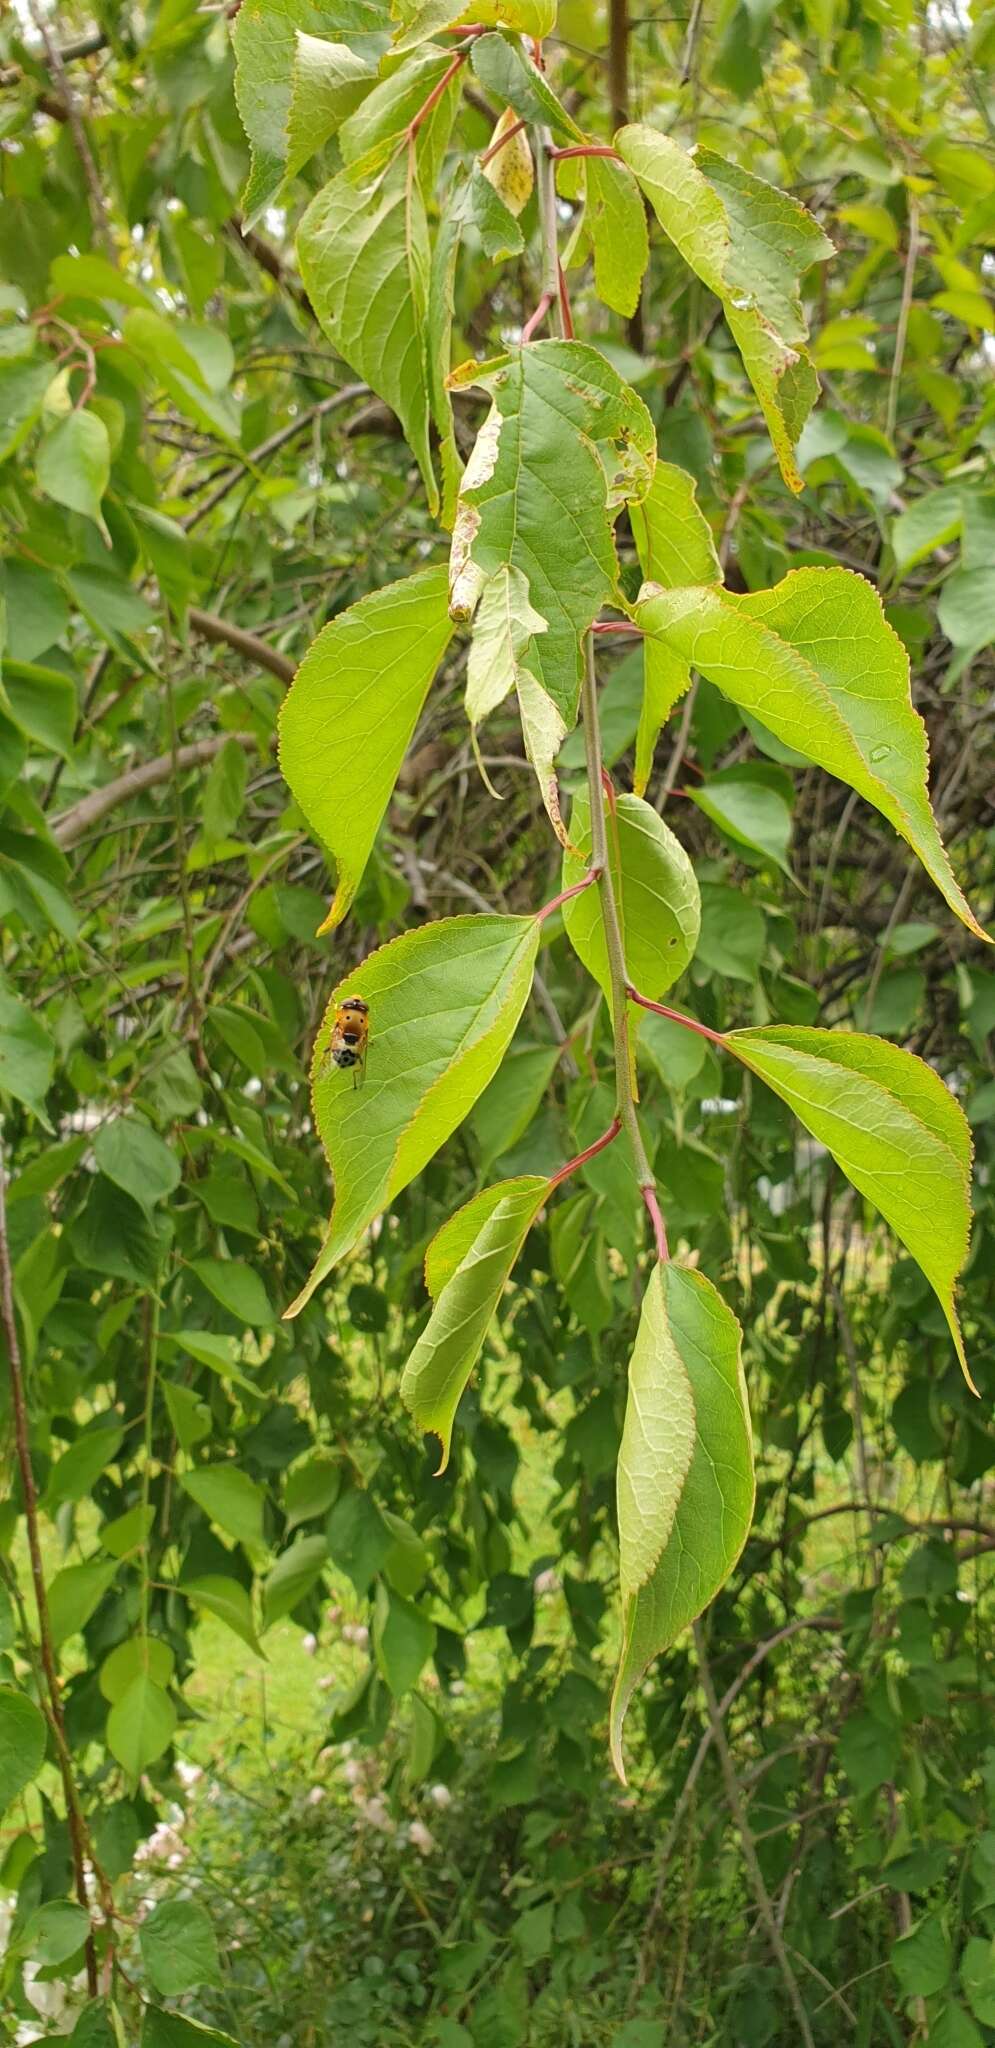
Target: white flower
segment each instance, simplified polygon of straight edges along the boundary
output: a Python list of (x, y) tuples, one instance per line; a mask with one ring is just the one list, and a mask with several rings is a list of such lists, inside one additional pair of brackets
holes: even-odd
[(367, 1801), (359, 1807), (360, 1818), (379, 1831), (389, 1835), (395, 1833), (395, 1824), (381, 1797), (377, 1795)]
[(418, 1819), (410, 1824), (409, 1839), (424, 1857), (434, 1852), (436, 1846), (434, 1838), (425, 1824)]
[(346, 1783), (353, 1786), (362, 1782), (364, 1774), (362, 1763), (355, 1759), (348, 1759), (343, 1768), (343, 1773)]
[(449, 1787), (440, 1782), (433, 1785), (429, 1790), (429, 1797), (434, 1805), (439, 1809), (444, 1809), (449, 1807), (452, 1801), (452, 1795)]
[(336, 1679), (334, 1674), (324, 1674), (317, 1679), (317, 1689), (324, 1691), (328, 1691), (334, 1687), (336, 1683)]
[(325, 1798), (325, 1788), (321, 1786), (316, 1785), (311, 1787), (308, 1792), (306, 1801), (307, 1805), (313, 1807), (319, 1805)]
[(534, 1590), (537, 1596), (541, 1597), (553, 1594), (559, 1591), (561, 1587), (561, 1581), (559, 1575), (554, 1569), (550, 1568), (538, 1573), (534, 1581)]
[(175, 1766), (176, 1774), (185, 1788), (189, 1789), (196, 1785), (203, 1776), (203, 1767), (187, 1762), (184, 1758), (177, 1758)]
[(312, 1656), (316, 1653), (318, 1645), (318, 1640), (316, 1635), (309, 1632), (302, 1637), (301, 1647), (307, 1655)]

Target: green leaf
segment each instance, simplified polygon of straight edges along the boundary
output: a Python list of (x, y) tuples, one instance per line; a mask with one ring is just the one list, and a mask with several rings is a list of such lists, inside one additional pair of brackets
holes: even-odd
[(516, 1144), (531, 1124), (559, 1062), (561, 1049), (557, 1046), (512, 1046), (471, 1114), (470, 1123), (480, 1148), (481, 1171), (487, 1172), (497, 1159)]
[(669, 589), (722, 582), (722, 572), (710, 527), (697, 502), (697, 485), (689, 473), (674, 465), (658, 459), (648, 493), (630, 511), (630, 522), (644, 578)]
[(146, 2006), (142, 2017), (141, 2048), (240, 2048), (240, 2044), (228, 2035), (174, 2012)]
[(269, 1327), (275, 1320), (274, 1311), (262, 1279), (254, 1269), (241, 1261), (203, 1258), (190, 1261), (190, 1268), (214, 1297), (238, 1321), (252, 1328)]
[(137, 309), (127, 314), (121, 327), (126, 343), (139, 362), (150, 372), (154, 386), (165, 391), (183, 417), (208, 434), (216, 437), (244, 461), (245, 455), (240, 442), (238, 410), (230, 398), (219, 396), (205, 370), (204, 363), (214, 366), (198, 338), (204, 334), (189, 323), (170, 322), (156, 311)]
[(131, 1196), (149, 1215), (157, 1204), (174, 1191), (180, 1180), (180, 1167), (175, 1155), (158, 1135), (135, 1117), (125, 1115), (102, 1125), (95, 1136), (93, 1150), (102, 1173)]
[(891, 1950), (891, 1963), (905, 1997), (932, 1996), (945, 1988), (952, 1974), (952, 1955), (950, 1937), (939, 1915), (933, 1912), (925, 1917), (907, 1934), (894, 1943)]
[(40, 361), (0, 361), (0, 463), (18, 448), (41, 416), (42, 404), (54, 374), (52, 362), (47, 357)]
[(264, 1628), (268, 1628), (285, 1614), (291, 1612), (319, 1580), (328, 1562), (328, 1549), (324, 1535), (300, 1538), (280, 1555), (265, 1582), (263, 1590)]
[(114, 1459), (120, 1447), (124, 1433), (123, 1426), (116, 1420), (109, 1424), (102, 1419), (99, 1425), (85, 1430), (54, 1464), (49, 1474), (42, 1501), (46, 1512), (53, 1515), (62, 1503), (81, 1500), (90, 1493), (100, 1475)]
[(772, 862), (793, 880), (787, 854), (791, 829), (790, 779), (772, 764), (750, 763), (723, 769), (699, 783), (688, 786), (685, 793), (728, 837)]
[(297, 250), (304, 284), (324, 333), (345, 361), (395, 411), (421, 469), (431, 510), (438, 510), (438, 496), (429, 443), (429, 410), (425, 332), (430, 254), (425, 212), (418, 179), (408, 179), (405, 156), (373, 183), (358, 184), (348, 168), (330, 181), (310, 205), (298, 229)]
[(755, 1494), (748, 1404), (740, 1354), (740, 1326), (711, 1283), (700, 1272), (670, 1264), (654, 1266), (644, 1295), (637, 1338), (629, 1369), (629, 1391), (617, 1477), (624, 1640), (611, 1708), (611, 1750), (615, 1767), (623, 1781), (622, 1731), (629, 1702), (646, 1669), (703, 1610), (729, 1576), (749, 1531)]
[(637, 607), (638, 621), (647, 633), (660, 636), (687, 664), (700, 670), (731, 700), (763, 722), (776, 737), (843, 780), (875, 806), (911, 846), (956, 915), (977, 935), (984, 937), (952, 873), (929, 802), (926, 778), (928, 758), (925, 728), (911, 701), (907, 650), (885, 620), (877, 594), (863, 578), (847, 570), (812, 568), (792, 572), (771, 590), (740, 597), (715, 589), (662, 592)]
[(10, 657), (30, 663), (64, 637), (69, 623), (69, 607), (63, 587), (53, 574), (33, 563), (13, 559), (2, 564), (3, 581), (7, 603), (8, 640), (7, 650)]
[(313, 39), (334, 38), (320, 48), (346, 47), (373, 76), (390, 34), (388, 8), (374, 0), (335, 0), (333, 5), (320, 4), (320, 0), (282, 0), (280, 5), (267, 4), (267, 0), (247, 0), (232, 24), (232, 41), (236, 60), (235, 93), (240, 118), (250, 141), (252, 168), (241, 202), (246, 227), (252, 227), (278, 193), (286, 175), (295, 172), (332, 132), (327, 123), (331, 59), (323, 59), (310, 47)]
[[(492, 1077), (511, 1038), (529, 992), (541, 929), (537, 919), (483, 915), (453, 918), (411, 930), (373, 954), (333, 992), (315, 1046), (312, 1080), (315, 1119), (335, 1181), (336, 1199), (326, 1239), (310, 1279), (287, 1313), (297, 1314), (338, 1259), (356, 1243), (369, 1223), (417, 1174), (466, 1115)], [(350, 993), (369, 1003), (370, 1041), (365, 1086), (354, 1089), (349, 1075), (325, 1060), (337, 1006)]]
[(216, 1939), (210, 1917), (203, 1906), (192, 1900), (165, 1900), (158, 1903), (140, 1925), (139, 1938), (143, 1964), (153, 1988), (163, 1996), (176, 1997), (199, 1985), (218, 1985), (222, 1983)]
[(98, 1534), (101, 1547), (116, 1559), (120, 1560), (141, 1549), (148, 1540), (155, 1518), (155, 1509), (151, 1504), (144, 1506), (138, 1504), (124, 1514), (101, 1524)]
[(480, 235), (485, 255), (492, 261), (501, 261), (521, 253), (524, 247), (524, 236), (518, 221), (484, 171), (475, 163), (471, 177), (469, 200), (473, 219)]
[(329, 622), (302, 661), (280, 714), (280, 757), (283, 773), (308, 821), (336, 860), (337, 884), (334, 902), (322, 930), (333, 928), (344, 917), (355, 894), (429, 688), (454, 631), (447, 611), (445, 571), (432, 568), (371, 593)]
[[(344, 42), (328, 41), (298, 30), (292, 66), (290, 100), (286, 124), (286, 176), (294, 177), (329, 139), (366, 96), (376, 76), (376, 63), (367, 43), (359, 52)], [(268, 121), (273, 95), (267, 95), (264, 119)], [(282, 135), (277, 138), (278, 151), (283, 143)]]
[(78, 1905), (66, 1900), (52, 1900), (40, 1906), (32, 1913), (19, 1937), (17, 1945), (22, 1952), (35, 1958), (42, 1968), (54, 1968), (67, 1962), (82, 1949), (90, 1932), (90, 1921), (86, 1912)]
[(315, 1452), (287, 1474), (284, 1491), (284, 1510), (288, 1533), (297, 1527), (326, 1513), (337, 1498), (341, 1482), (341, 1467), (333, 1459), (320, 1452)]
[(891, 531), (896, 573), (901, 576), (940, 547), (956, 539), (960, 532), (962, 520), (962, 492), (959, 485), (946, 485), (926, 492), (894, 520)]
[[(608, 819), (609, 861), (613, 877), (629, 978), (641, 992), (657, 999), (679, 978), (695, 952), (700, 926), (700, 896), (694, 872), (686, 852), (655, 810), (638, 796), (620, 794)], [(611, 979), (598, 892), (593, 886), (563, 905), (564, 926), (576, 954), (610, 1001)], [(589, 865), (591, 841), (589, 797), (583, 790), (575, 796), (569, 826), (581, 856), (564, 855), (561, 885), (566, 889), (581, 880)]]
[(4, 1814), (41, 1769), (46, 1750), (46, 1723), (38, 1707), (26, 1695), (6, 1685), (0, 1688), (0, 1815)]
[(111, 2001), (101, 1998), (87, 2003), (80, 2013), (69, 2039), (73, 2048), (120, 2048), (121, 2035), (115, 2022), (114, 2011)]
[(723, 1044), (785, 1100), (809, 1132), (827, 1147), (853, 1185), (880, 1211), (922, 1270), (941, 1303), (967, 1383), (972, 1387), (954, 1302), (955, 1281), (967, 1257), (970, 1223), (969, 1187), (971, 1147), (969, 1127), (960, 1106), (932, 1069), (906, 1050), (864, 1034), (799, 1027), (770, 1027), (728, 1033)]
[(176, 1708), (169, 1694), (145, 1673), (139, 1673), (112, 1708), (108, 1718), (106, 1736), (108, 1748), (131, 1779), (137, 1781), (143, 1772), (164, 1753), (171, 1743), (177, 1720)]
[(363, 1596), (393, 1548), (396, 1540), (368, 1492), (364, 1490), (353, 1490), (338, 1498), (327, 1522), (328, 1551), (332, 1559), (351, 1579), (359, 1595)]
[(227, 741), (213, 761), (203, 786), (201, 818), (205, 837), (212, 842), (223, 841), (231, 836), (242, 812), (248, 779), (248, 765), (245, 748), (232, 738)]
[(709, 150), (700, 150), (694, 159), (669, 137), (641, 124), (621, 128), (614, 145), (645, 191), (659, 222), (687, 264), (720, 301), (766, 420), (785, 481), (797, 493), (804, 485), (793, 453), (818, 393), (818, 379), (802, 345), (807, 333), (799, 296), (799, 277), (813, 262), (828, 259), (834, 248), (801, 204)]
[(213, 1424), (210, 1410), (197, 1394), (188, 1388), (163, 1379), (161, 1386), (172, 1426), (182, 1449), (187, 1453), (211, 1432)]
[[(353, 178), (358, 182), (378, 173), (404, 142), (410, 123), (450, 69), (451, 52), (436, 47), (417, 51), (403, 63), (381, 76), (340, 129), (339, 142), (343, 162), (350, 166)], [(437, 166), (425, 165), (423, 171), (425, 186), (430, 189), (436, 181)], [(425, 128), (418, 133), (418, 145), (422, 146)]]
[(533, 125), (547, 123), (554, 134), (570, 142), (584, 142), (583, 132), (561, 104), (543, 74), (517, 38), (510, 40), (499, 34), (488, 34), (474, 41), (471, 52), (472, 68), (482, 85), (502, 104), (512, 108), (518, 116)]
[(655, 430), (642, 402), (595, 349), (574, 341), (535, 342), (485, 365), (469, 364), (452, 374), (453, 389), (483, 388), (493, 403), (479, 433), (460, 487), (451, 556), (449, 609), (456, 620), (470, 619), (488, 579), (503, 569), (521, 572), (532, 608), (548, 625), (521, 650), (525, 666), (546, 691), (568, 725), (575, 719), (582, 667), (582, 639), (603, 603), (616, 590), (617, 572), (612, 527), (619, 506), (644, 495), (650, 483), (655, 452)]
[(155, 304), (151, 296), (116, 266), (101, 256), (89, 252), (85, 254), (59, 254), (52, 263), (50, 275), (52, 291), (61, 295), (88, 297), (113, 304), (147, 307)]
[(48, 1128), (48, 1121), (45, 1110), (45, 1096), (53, 1076), (55, 1057), (54, 1047), (46, 1029), (29, 1007), (0, 987), (0, 1098), (6, 1095), (26, 1104)]
[(420, 1431), (438, 1435), (441, 1447), (440, 1473), (448, 1464), (453, 1424), (457, 1408), (511, 1270), (540, 1207), (549, 1196), (551, 1184), (546, 1178), (532, 1176), (506, 1182), (488, 1192), (485, 1206), (477, 1200), (465, 1206), (481, 1219), (455, 1270), (441, 1290), (428, 1323), (407, 1360), (401, 1382), (401, 1395)]
[(965, 1945), (960, 1964), (960, 1981), (971, 2010), (976, 2019), (986, 2026), (995, 2026), (995, 1940), (985, 1940), (973, 1935)]
[(130, 1637), (111, 1652), (100, 1667), (99, 1686), (101, 1694), (112, 1706), (122, 1699), (138, 1676), (147, 1676), (163, 1689), (169, 1686), (175, 1667), (175, 1656), (169, 1645), (162, 1638), (138, 1634)]
[(0, 704), (6, 699), (6, 708), (14, 722), (31, 739), (66, 758), (71, 756), (78, 708), (76, 689), (71, 678), (57, 671), (31, 663), (23, 663), (8, 659), (4, 663)]
[(566, 850), (572, 846), (561, 815), (559, 787), (554, 765), (567, 734), (567, 726), (556, 705), (528, 670), (519, 667), (516, 676), (516, 688), (525, 752), (536, 776), (543, 805), (557, 838)]
[(84, 1628), (113, 1582), (117, 1571), (117, 1562), (98, 1561), (65, 1567), (58, 1571), (48, 1586), (48, 1601), (53, 1645), (57, 1647)]
[(405, 50), (446, 28), (474, 20), (488, 27), (503, 26), (541, 40), (551, 31), (556, 18), (555, 0), (482, 0), (479, 7), (469, 4), (460, 9), (452, 0), (422, 0), (413, 9), (403, 5), (396, 11), (411, 17), (395, 38), (395, 49)]
[(373, 1625), (373, 1646), (377, 1666), (394, 1698), (398, 1699), (413, 1688), (435, 1647), (436, 1635), (434, 1624), (406, 1599), (382, 1583), (377, 1588)]
[(183, 1474), (180, 1481), (184, 1490), (208, 1516), (212, 1521), (250, 1549), (261, 1548), (264, 1543), (263, 1515), (265, 1496), (261, 1488), (245, 1473), (231, 1463), (198, 1467)]
[(633, 317), (639, 302), (642, 281), (649, 259), (648, 232), (644, 204), (637, 182), (625, 165), (606, 158), (591, 157), (586, 163), (586, 200), (585, 221), (593, 247), (595, 288), (602, 302), (627, 319)]
[(222, 1621), (242, 1641), (260, 1657), (265, 1657), (256, 1632), (250, 1594), (240, 1582), (221, 1574), (209, 1574), (203, 1577), (182, 1581), (181, 1588), (184, 1597)]
[(109, 542), (100, 505), (110, 478), (110, 446), (106, 426), (94, 411), (84, 408), (72, 412), (49, 433), (41, 444), (36, 463), (38, 487), (55, 502), (93, 519)]

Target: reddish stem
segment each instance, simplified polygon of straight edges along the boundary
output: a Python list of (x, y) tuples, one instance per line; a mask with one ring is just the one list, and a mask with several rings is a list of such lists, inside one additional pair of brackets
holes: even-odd
[(534, 311), (525, 325), (522, 332), (522, 343), (530, 341), (534, 333), (545, 317), (552, 302), (553, 294), (544, 290)]
[(670, 1257), (664, 1220), (654, 1186), (646, 1185), (641, 1188), (642, 1197), (652, 1222), (657, 1251), (658, 1260), (662, 1263), (667, 1263)]
[(479, 158), (479, 165), (482, 170), (504, 146), (527, 126), (525, 119), (520, 119), (500, 135)]
[(537, 919), (540, 923), (555, 912), (562, 904), (583, 892), (599, 879), (600, 870), (593, 866), (578, 883), (562, 891), (541, 908), (537, 914)]
[(551, 1179), (549, 1185), (551, 1189), (557, 1186), (611, 1143), (619, 1133), (621, 1126), (621, 1120), (617, 1115), (606, 1131), (587, 1148), (563, 1166)]
[[(466, 45), (456, 53), (446, 71), (409, 124), (407, 131), (407, 142), (413, 142), (420, 128), (438, 103), (451, 79), (457, 74), (467, 59), (470, 50)], [(482, 33), (482, 29), (476, 28), (474, 33), (478, 35)]]
[(617, 798), (612, 779), (602, 763), (600, 771), (601, 782), (613, 819), (617, 811)]
[(630, 1001), (668, 1019), (679, 1023), (716, 1044), (725, 1047), (726, 1041), (722, 1033), (716, 1032), (699, 1021), (647, 997), (635, 989), (631, 984), (627, 984), (626, 993)]
[(582, 158), (599, 157), (622, 161), (618, 151), (610, 145), (583, 144), (560, 148), (550, 147), (547, 154), (554, 160), (563, 160), (571, 158)]
[(634, 622), (620, 620), (618, 621), (610, 621), (596, 622), (592, 629), (595, 634), (609, 634), (618, 633), (636, 635), (643, 638), (643, 629), (639, 628)]

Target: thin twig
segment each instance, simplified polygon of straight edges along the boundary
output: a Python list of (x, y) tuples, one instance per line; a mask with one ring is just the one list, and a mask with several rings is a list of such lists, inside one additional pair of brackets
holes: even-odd
[(62, 52), (52, 36), (37, 0), (29, 0), (29, 9), (32, 21), (43, 43), (49, 68), (65, 109), (69, 127), (87, 186), (95, 234), (109, 262), (116, 266), (117, 258), (110, 221), (96, 164), (92, 153), (76, 95), (68, 77)]

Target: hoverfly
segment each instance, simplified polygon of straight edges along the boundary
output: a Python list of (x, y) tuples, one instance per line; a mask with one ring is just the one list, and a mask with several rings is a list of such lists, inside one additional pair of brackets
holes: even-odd
[(362, 999), (346, 997), (337, 1007), (324, 1065), (326, 1071), (329, 1062), (344, 1070), (353, 1070), (353, 1084), (356, 1088), (364, 1082), (369, 1032), (368, 1004)]

